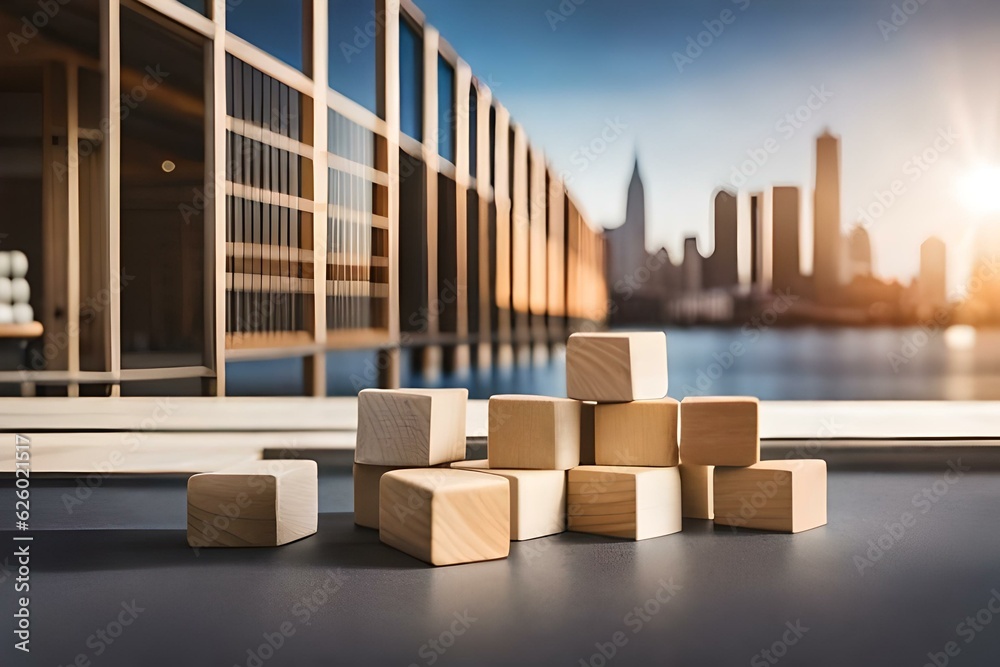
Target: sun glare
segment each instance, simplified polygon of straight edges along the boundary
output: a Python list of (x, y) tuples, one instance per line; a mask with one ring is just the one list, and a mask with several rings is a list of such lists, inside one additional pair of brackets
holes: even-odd
[(959, 195), (964, 205), (976, 214), (985, 214), (1000, 213), (1000, 165), (980, 165), (966, 174), (959, 184)]

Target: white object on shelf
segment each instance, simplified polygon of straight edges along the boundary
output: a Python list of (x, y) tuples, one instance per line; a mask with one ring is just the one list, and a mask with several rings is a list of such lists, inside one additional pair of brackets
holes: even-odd
[(13, 315), (13, 322), (16, 324), (28, 324), (34, 322), (34, 316), (32, 307), (25, 303), (17, 303), (12, 307)]
[(14, 316), (13, 307), (7, 303), (0, 303), (0, 325), (9, 324), (14, 323)]
[(5, 277), (9, 277), (11, 272), (11, 261), (10, 252), (6, 251), (0, 251), (0, 276)]
[(9, 304), (13, 301), (12, 284), (11, 280), (6, 276), (0, 275), (0, 303), (5, 304)]
[(28, 257), (21, 251), (15, 250), (10, 252), (10, 276), (13, 278), (23, 278), (27, 275), (28, 269)]
[(23, 278), (15, 278), (10, 281), (11, 287), (11, 294), (13, 303), (18, 304), (28, 304), (30, 301), (30, 287), (27, 281)]

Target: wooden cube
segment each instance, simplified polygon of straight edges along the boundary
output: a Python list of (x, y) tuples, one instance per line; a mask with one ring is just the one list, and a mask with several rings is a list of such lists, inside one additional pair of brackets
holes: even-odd
[(580, 455), (580, 465), (592, 465), (596, 464), (595, 450), (595, 409), (598, 404), (594, 402), (581, 402), (580, 407), (581, 412)]
[(381, 478), (385, 473), (406, 468), (398, 466), (382, 466), (354, 463), (353, 470), (354, 509), (355, 524), (364, 527), (375, 529), (379, 529), (379, 491)]
[(510, 526), (510, 494), (508, 481), (502, 477), (463, 470), (432, 468), (391, 471), (382, 476), (380, 486), (380, 538), (382, 542), (433, 565), (445, 565), (503, 558), (509, 554)]
[(677, 467), (661, 468), (641, 467), (582, 466), (571, 470), (568, 475), (567, 526), (572, 531), (639, 540), (671, 534), (681, 531), (681, 483)]
[(474, 460), (452, 463), (451, 468), (470, 470), (496, 475), (506, 478), (510, 485), (510, 515), (511, 527), (510, 540), (515, 541), (522, 541), (564, 532), (566, 525), (566, 502), (567, 474), (560, 470), (522, 470), (508, 469), (496, 470), (488, 467), (488, 462), (484, 460)]
[(728, 526), (794, 533), (822, 526), (827, 523), (827, 468), (824, 460), (791, 460), (765, 461), (745, 468), (715, 468), (714, 484), (715, 524)]
[(681, 463), (679, 467), (682, 491), (682, 514), (684, 518), (704, 519), (711, 520), (715, 517), (714, 504), (714, 466), (705, 466)]
[(187, 489), (187, 540), (191, 547), (245, 547), (278, 546), (309, 536), (317, 531), (318, 502), (317, 463), (309, 460), (263, 460), (241, 464), (216, 472), (197, 474), (189, 479)]
[(465, 455), (466, 410), (468, 391), (464, 389), (437, 389), (431, 390), (413, 389), (391, 390), (367, 389), (360, 392), (358, 399), (358, 426), (355, 462), (372, 465), (411, 467), (426, 467), (463, 459)]
[(567, 470), (580, 464), (580, 403), (574, 400), (530, 395), (500, 395), (489, 398), (488, 456), (489, 467), (495, 469), (528, 469)]
[(759, 400), (753, 397), (687, 397), (680, 403), (680, 462), (701, 465), (730, 466), (750, 466), (760, 461), (759, 414)]
[(662, 332), (576, 333), (570, 336), (566, 349), (567, 394), (570, 398), (603, 403), (664, 398), (668, 389), (666, 335)]
[(598, 404), (595, 409), (595, 457), (597, 465), (665, 467), (678, 465), (678, 443), (677, 438), (679, 402), (668, 397), (663, 399), (622, 403)]

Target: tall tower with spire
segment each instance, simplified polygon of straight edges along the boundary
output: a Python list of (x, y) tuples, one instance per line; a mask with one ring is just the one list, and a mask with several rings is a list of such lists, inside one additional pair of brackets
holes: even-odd
[(633, 273), (647, 262), (645, 213), (646, 207), (644, 188), (640, 174), (638, 160), (636, 156), (632, 175), (628, 189), (625, 220), (622, 225), (606, 232), (608, 243), (607, 280), (612, 291), (617, 283)]

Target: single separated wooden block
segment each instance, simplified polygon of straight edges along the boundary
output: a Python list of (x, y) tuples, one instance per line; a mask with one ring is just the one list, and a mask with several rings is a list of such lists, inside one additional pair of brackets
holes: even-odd
[(391, 471), (382, 476), (380, 486), (380, 538), (382, 542), (433, 565), (445, 565), (503, 558), (508, 557), (510, 538), (510, 494), (508, 481), (501, 477), (462, 470), (433, 468)]
[(407, 467), (426, 467), (463, 459), (465, 455), (466, 410), (468, 393), (467, 389), (408, 389), (394, 390), (364, 389), (358, 395), (358, 426), (355, 462), (364, 464)]
[(354, 463), (353, 470), (354, 509), (355, 524), (364, 527), (375, 529), (379, 529), (379, 499), (380, 481), (383, 474), (396, 470), (405, 469), (405, 467), (395, 466), (382, 466)]
[(726, 466), (750, 466), (760, 461), (759, 415), (759, 400), (754, 397), (685, 397), (680, 404), (680, 461), (687, 464)]
[(490, 469), (486, 460), (469, 460), (450, 464), (453, 469), (464, 469), (506, 477), (510, 485), (510, 540), (522, 541), (564, 532), (566, 528), (566, 503), (567, 473), (561, 470), (540, 470)]
[(570, 398), (601, 403), (656, 399), (664, 397), (668, 389), (666, 335), (662, 332), (618, 332), (614, 333), (574, 333), (569, 338), (566, 352), (567, 394)]
[(764, 461), (745, 468), (715, 468), (714, 484), (715, 523), (728, 526), (795, 533), (825, 525), (827, 521), (827, 473), (826, 462), (822, 460), (789, 459), (776, 461)]
[(678, 465), (678, 443), (677, 439), (679, 402), (668, 397), (662, 399), (621, 403), (597, 404), (595, 408), (595, 457), (597, 465), (668, 467)]
[(711, 520), (715, 517), (714, 504), (714, 466), (706, 466), (681, 463), (679, 467), (682, 491), (682, 514), (684, 518), (704, 519)]
[(681, 532), (681, 483), (678, 468), (591, 466), (581, 466), (568, 471), (567, 528), (571, 531), (640, 540)]
[(197, 474), (189, 478), (187, 489), (187, 540), (191, 547), (240, 547), (279, 546), (311, 535), (317, 531), (318, 504), (317, 463), (309, 460), (263, 460), (241, 464), (216, 472)]
[(574, 400), (530, 395), (498, 395), (489, 398), (489, 419), (487, 448), (489, 467), (493, 469), (526, 469), (567, 470), (580, 464), (580, 403)]

